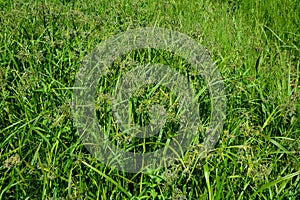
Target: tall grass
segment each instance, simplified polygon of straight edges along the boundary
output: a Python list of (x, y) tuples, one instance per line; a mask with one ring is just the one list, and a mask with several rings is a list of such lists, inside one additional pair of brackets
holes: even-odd
[[(299, 60), (300, 36), (300, 6), (296, 0), (260, 1), (241, 0), (231, 1), (152, 1), (148, 0), (110, 1), (41, 1), (0, 1), (0, 199), (250, 199), (297, 199), (300, 195), (300, 147), (299, 98), (300, 64)], [(167, 28), (187, 34), (209, 50), (224, 79), (227, 95), (227, 112), (226, 123), (215, 149), (204, 159), (199, 158), (199, 147), (196, 143), (184, 157), (173, 164), (151, 173), (139, 173), (133, 174), (122, 172), (104, 165), (88, 153), (76, 132), (71, 109), (72, 89), (76, 74), (81, 65), (82, 60), (102, 41), (127, 29), (151, 26)], [(171, 55), (162, 51), (153, 51), (148, 54), (141, 54), (140, 59), (147, 58), (153, 61), (176, 63)], [(199, 100), (204, 109), (209, 105), (209, 96), (204, 93)], [(202, 110), (203, 121), (207, 122), (209, 110)], [(110, 79), (118, 78), (117, 69)], [(194, 83), (200, 86), (201, 80), (196, 79)], [(184, 64), (177, 69), (185, 71)], [(124, 146), (124, 141), (120, 139), (117, 142)], [(199, 140), (203, 140), (203, 135), (199, 135)]]

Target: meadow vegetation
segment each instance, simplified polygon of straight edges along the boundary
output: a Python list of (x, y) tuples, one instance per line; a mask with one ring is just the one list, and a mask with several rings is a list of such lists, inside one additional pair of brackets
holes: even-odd
[[(300, 195), (300, 45), (300, 3), (296, 0), (268, 0), (262, 1), (240, 0), (223, 0), (207, 1), (185, 0), (180, 1), (126, 0), (95, 1), (91, 0), (68, 1), (48, 0), (39, 1), (29, 0), (8, 1), (1, 0), (0, 6), (0, 199), (248, 199), (297, 199)], [(206, 47), (223, 77), (227, 96), (227, 112), (225, 125), (214, 150), (208, 153), (205, 158), (199, 158), (199, 144), (193, 143), (189, 151), (172, 165), (150, 173), (130, 173), (122, 172), (101, 163), (88, 152), (77, 134), (72, 113), (72, 89), (76, 75), (85, 57), (102, 41), (114, 35), (138, 27), (161, 27), (181, 32), (191, 37), (201, 45)], [(159, 62), (173, 66), (184, 74), (188, 74), (184, 61), (165, 51), (151, 49), (132, 52), (121, 60), (114, 62), (110, 76), (101, 79), (99, 88), (108, 93), (113, 87), (120, 74), (120, 69), (128, 69), (132, 60), (140, 62)], [(209, 122), (209, 93), (200, 89), (205, 85), (200, 78), (194, 77), (191, 82), (199, 88), (199, 110), (205, 128)], [(123, 148), (130, 148), (141, 152), (139, 145), (146, 141), (129, 138), (120, 133), (114, 128), (110, 128), (112, 140)], [(144, 97), (138, 100), (146, 104), (158, 100), (162, 101), (165, 93), (170, 94), (166, 88), (162, 88), (154, 95), (146, 95), (152, 88), (145, 88), (139, 93)], [(111, 119), (109, 115), (109, 104), (100, 97), (98, 110), (99, 123), (105, 126)], [(167, 123), (164, 137), (170, 137), (176, 129), (176, 121)], [(148, 146), (151, 151), (161, 147), (165, 139), (156, 144), (157, 138), (152, 138)], [(145, 117), (135, 112), (134, 118), (142, 124)], [(206, 135), (199, 131), (199, 142)], [(99, 115), (107, 111), (107, 115)]]

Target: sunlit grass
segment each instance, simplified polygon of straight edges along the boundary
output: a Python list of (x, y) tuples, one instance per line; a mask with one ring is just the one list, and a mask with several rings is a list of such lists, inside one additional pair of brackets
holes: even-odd
[[(300, 195), (300, 130), (299, 120), (300, 74), (299, 50), (300, 46), (300, 4), (295, 0), (264, 1), (259, 3), (249, 0), (200, 2), (196, 1), (133, 1), (23, 1), (0, 1), (0, 199), (179, 199), (297, 199)], [(173, 164), (151, 173), (140, 173), (132, 174), (118, 171), (102, 164), (88, 152), (77, 134), (72, 114), (72, 89), (76, 74), (80, 67), (83, 59), (102, 41), (116, 34), (131, 28), (155, 26), (172, 29), (188, 35), (207, 48), (223, 77), (227, 95), (227, 113), (225, 125), (215, 149), (208, 154), (206, 158), (199, 157), (199, 144), (193, 144), (189, 152), (185, 152), (184, 157)], [(112, 74), (99, 84), (99, 88), (106, 92), (114, 89), (114, 83), (120, 74), (119, 68), (133, 67), (126, 61), (155, 62), (172, 65), (183, 74), (189, 75), (185, 61), (163, 51), (152, 50), (148, 52), (133, 52), (115, 64)], [(127, 140), (113, 123), (109, 125), (109, 104), (100, 104), (98, 110), (105, 109), (108, 115), (99, 116), (99, 123), (107, 124), (106, 129), (111, 132), (114, 142), (125, 148), (135, 148), (140, 151), (139, 146), (155, 149), (161, 146), (160, 142), (165, 142), (167, 133), (160, 135), (160, 141), (153, 137), (148, 140)], [(199, 77), (190, 76), (191, 83), (198, 87), (199, 99), (199, 110), (203, 120), (203, 129), (207, 127), (210, 109), (209, 94), (200, 88), (205, 86)], [(167, 91), (162, 88), (152, 99), (142, 98), (140, 102), (148, 103), (160, 100)], [(199, 142), (203, 140), (205, 132), (199, 131)], [(173, 131), (172, 123), (169, 123), (168, 131)], [(139, 118), (137, 122), (144, 123), (144, 118)]]

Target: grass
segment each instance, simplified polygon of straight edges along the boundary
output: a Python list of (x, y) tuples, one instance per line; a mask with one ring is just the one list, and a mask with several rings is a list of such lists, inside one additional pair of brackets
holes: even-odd
[[(146, 0), (112, 1), (40, 1), (0, 1), (0, 199), (297, 199), (300, 195), (300, 120), (300, 63), (299, 59), (300, 37), (300, 4), (295, 0), (268, 0), (261, 2), (247, 0), (225, 1), (152, 1)], [(215, 148), (204, 158), (199, 158), (199, 145), (194, 142), (189, 151), (184, 153), (183, 158), (175, 161), (172, 165), (150, 173), (128, 173), (119, 171), (103, 164), (89, 153), (77, 134), (72, 113), (72, 88), (82, 61), (101, 41), (128, 29), (153, 26), (175, 30), (191, 37), (210, 51), (211, 56), (223, 77), (227, 95), (227, 112), (225, 125)], [(131, 61), (147, 62), (169, 64), (187, 76), (191, 74), (183, 60), (167, 52), (152, 50), (131, 52), (119, 61), (115, 62), (108, 77), (102, 78), (99, 87), (102, 93), (108, 93), (113, 90), (122, 70), (129, 70)], [(108, 102), (100, 98), (98, 111), (108, 114), (99, 119), (111, 136), (111, 140), (123, 148), (141, 152), (158, 148), (174, 133), (175, 122), (169, 122), (161, 138), (151, 138), (147, 140), (140, 140), (123, 135), (113, 126)], [(200, 116), (205, 129), (209, 121), (209, 96), (200, 77), (194, 77), (191, 82), (198, 88)], [(151, 91), (151, 87), (141, 92), (142, 98), (133, 99), (132, 106), (134, 108), (144, 104), (148, 105), (157, 100), (163, 102), (163, 95), (167, 93), (167, 99), (172, 100), (172, 94), (164, 87), (152, 95), (145, 95)], [(148, 115), (133, 109), (133, 119), (143, 125), (147, 122)], [(204, 135), (200, 130), (198, 140), (202, 142)], [(171, 114), (177, 113), (170, 109)]]

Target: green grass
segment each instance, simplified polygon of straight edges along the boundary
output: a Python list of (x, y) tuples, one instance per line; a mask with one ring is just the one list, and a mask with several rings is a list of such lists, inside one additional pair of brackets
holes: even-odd
[[(300, 58), (300, 4), (295, 0), (269, 0), (257, 2), (249, 0), (223, 1), (153, 1), (147, 0), (111, 1), (24, 1), (7, 1), (1, 0), (0, 6), (0, 199), (297, 199), (300, 195)], [(204, 158), (199, 157), (199, 145), (193, 144), (190, 151), (185, 153), (183, 158), (175, 161), (172, 165), (150, 173), (125, 173), (104, 165), (89, 153), (77, 134), (72, 113), (72, 88), (82, 61), (101, 41), (128, 29), (153, 26), (175, 30), (188, 35), (208, 49), (219, 70), (223, 77), (227, 95), (227, 113), (225, 125), (215, 148)], [(135, 59), (140, 62), (158, 62), (178, 66), (178, 70), (187, 75), (192, 72), (187, 70), (183, 60), (167, 52), (156, 50), (132, 52), (114, 64), (110, 76), (103, 78), (99, 86), (103, 93), (110, 93), (122, 70), (130, 69), (126, 62)], [(103, 123), (111, 136), (111, 140), (124, 148), (144, 152), (146, 147), (151, 150), (161, 147), (156, 137), (146, 141), (129, 138), (118, 131), (117, 127), (110, 127), (109, 103), (100, 98), (99, 111), (107, 111), (107, 116), (99, 117), (99, 124)], [(203, 119), (203, 127), (207, 127), (209, 117), (209, 96), (206, 90), (201, 90), (204, 81), (196, 77), (191, 81), (198, 89), (200, 114)], [(132, 107), (136, 108), (143, 102), (147, 105), (156, 100), (163, 101), (162, 95), (168, 93), (167, 98), (172, 99), (171, 94), (163, 87), (149, 98), (144, 97), (132, 103)], [(173, 134), (176, 123), (169, 122), (160, 142), (167, 142), (164, 138)], [(142, 125), (147, 122), (146, 117), (134, 110), (133, 118)], [(198, 141), (202, 141), (204, 136), (200, 130)], [(145, 88), (142, 96), (149, 92), (152, 88)]]

